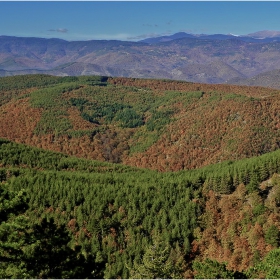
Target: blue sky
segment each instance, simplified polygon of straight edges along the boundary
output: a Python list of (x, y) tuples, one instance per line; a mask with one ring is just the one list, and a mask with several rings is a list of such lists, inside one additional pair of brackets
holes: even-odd
[(219, 33), (243, 35), (263, 30), (280, 30), (280, 2), (276, 1), (269, 2), (265, 1), (219, 1), (215, 2), (211, 1), (104, 1), (31, 1), (0, 1), (0, 35), (31, 37), (60, 38), (71, 41), (76, 40), (110, 39), (135, 41), (149, 37), (173, 34), (182, 31), (197, 34), (215, 34)]

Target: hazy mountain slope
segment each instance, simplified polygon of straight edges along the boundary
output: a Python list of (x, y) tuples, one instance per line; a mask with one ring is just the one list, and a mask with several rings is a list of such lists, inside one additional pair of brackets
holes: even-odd
[(279, 39), (280, 35), (280, 32), (279, 31), (263, 30), (264, 31), (259, 31), (252, 33), (251, 33), (246, 36), (249, 36), (253, 38), (263, 39), (268, 38), (266, 39), (270, 38), (274, 38)]
[(183, 32), (179, 32), (172, 35), (159, 36), (157, 37), (148, 38), (138, 41), (141, 42), (142, 42), (150, 44), (156, 44), (158, 43), (171, 41), (176, 39), (185, 38), (197, 38), (197, 36), (195, 35)]
[(219, 39), (214, 36), (199, 37), (191, 36), (183, 38), (178, 38), (174, 35), (172, 40), (151, 44), (141, 42), (107, 41), (103, 40), (87, 41), (76, 41), (70, 42), (57, 39), (24, 38), (0, 36), (0, 75), (5, 76), (32, 73), (41, 73), (65, 76), (70, 75), (101, 75), (146, 78), (164, 78), (209, 83), (225, 83), (231, 80), (249, 78), (260, 73), (278, 69), (280, 62), (280, 42), (260, 42), (257, 38), (255, 42), (247, 42), (235, 36), (230, 35), (228, 39)]
[(275, 70), (270, 71), (259, 74), (251, 78), (245, 79), (236, 78), (228, 81), (228, 83), (232, 84), (241, 85), (258, 86), (263, 86), (280, 89), (280, 78), (279, 80), (280, 75), (280, 71), (279, 69), (275, 69)]
[(172, 71), (172, 73), (176, 74), (179, 79), (201, 83), (224, 83), (227, 79), (231, 80), (232, 79), (240, 79), (245, 76), (236, 70), (232, 67), (220, 61), (218, 61), (208, 64), (193, 64), (182, 67)]
[(196, 168), (209, 164), (231, 159), (238, 159), (262, 154), (279, 148), (279, 108), (280, 104), (279, 91), (265, 88), (241, 86), (199, 84), (173, 81), (120, 78), (92, 77), (55, 77), (31, 75), (1, 78), (0, 136), (15, 141), (86, 158), (123, 163), (135, 166), (162, 170), (176, 170)]
[(279, 63), (279, 59), (280, 43), (266, 44), (268, 43), (247, 43), (237, 39), (225, 40), (221, 41), (217, 40), (204, 40), (184, 38), (165, 43), (158, 44), (161, 46), (165, 45), (165, 48), (170, 49), (177, 50), (179, 57), (184, 60), (186, 65), (195, 63), (206, 64), (215, 61), (221, 61), (227, 64), (244, 75), (248, 77), (252, 76), (265, 71), (268, 69), (277, 69), (277, 63)]

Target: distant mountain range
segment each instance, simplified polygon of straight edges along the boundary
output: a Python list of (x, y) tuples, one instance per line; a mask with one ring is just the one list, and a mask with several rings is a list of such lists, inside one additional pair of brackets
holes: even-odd
[(169, 41), (182, 38), (193, 38), (211, 40), (224, 40), (233, 39), (237, 38), (245, 42), (280, 42), (280, 31), (261, 31), (253, 33), (247, 35), (219, 34), (208, 35), (206, 34), (193, 34), (182, 32), (176, 33), (172, 35), (166, 36), (161, 36), (150, 38), (145, 39), (140, 41), (141, 42), (149, 43), (152, 44)]
[[(280, 67), (280, 31), (261, 31), (256, 33), (240, 36), (229, 34), (217, 34), (211, 35), (199, 34), (190, 34), (182, 32), (171, 35), (145, 39), (137, 42), (109, 40), (67, 41), (60, 39), (28, 38), (22, 37), (0, 36), (0, 76), (9, 76), (23, 74), (33, 74), (42, 73), (61, 76), (98, 75), (143, 78), (161, 78), (204, 83), (221, 83), (250, 84), (268, 86), (279, 88), (278, 75)], [(260, 78), (268, 76), (270, 78)]]

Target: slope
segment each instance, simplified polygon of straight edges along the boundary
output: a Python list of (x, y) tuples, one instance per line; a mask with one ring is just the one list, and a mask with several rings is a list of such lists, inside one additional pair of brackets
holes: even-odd
[(175, 81), (120, 78), (111, 78), (99, 76), (65, 77), (55, 77), (44, 75), (30, 75), (1, 78), (0, 106), (0, 137), (46, 149), (86, 158), (125, 164), (164, 171), (196, 168), (221, 161), (237, 159), (260, 155), (279, 148), (279, 91), (266, 88), (240, 86), (199, 84)]
[[(207, 258), (221, 262), (227, 262), (227, 270), (232, 272), (238, 278), (245, 278), (245, 273), (250, 276), (250, 268), (257, 272), (257, 264), (279, 245), (280, 216), (278, 211), (279, 197), (279, 177), (276, 173), (280, 171), (279, 150), (265, 155), (240, 161), (223, 163), (209, 166), (202, 169), (169, 173), (163, 173), (75, 158), (14, 143), (0, 139), (0, 181), (12, 191), (18, 192), (25, 189), (29, 202), (29, 210), (26, 214), (33, 223), (43, 218), (54, 219), (56, 225), (65, 225), (72, 234), (72, 244), (80, 245), (85, 258), (93, 257), (96, 263), (102, 265), (104, 278), (129, 278), (142, 265), (142, 256), (148, 253), (151, 246), (161, 255), (172, 268), (169, 277), (176, 272), (176, 278), (193, 278), (198, 271), (193, 266), (195, 262), (203, 263)], [(261, 271), (255, 277), (259, 278), (268, 271)], [(159, 268), (154, 269), (155, 276), (160, 276)], [(149, 268), (144, 266), (145, 273), (149, 272)], [(156, 247), (152, 244), (160, 244), (164, 247)]]
[(235, 78), (233, 79), (228, 81), (228, 83), (239, 85), (258, 86), (262, 86), (269, 87), (273, 88), (280, 89), (280, 85), (279, 78), (280, 71), (279, 69), (275, 69), (275, 70), (270, 71), (259, 74), (250, 78), (245, 79), (239, 78)]
[[(246, 41), (245, 37), (217, 34), (208, 36), (193, 36), (182, 38), (175, 36), (173, 40), (151, 44), (140, 42), (132, 42), (109, 40), (76, 41), (70, 42), (58, 39), (27, 38), (0, 36), (0, 75), (6, 76), (24, 74), (33, 74), (72, 75), (100, 75), (142, 78), (163, 78), (208, 83), (225, 83), (231, 79), (249, 78), (261, 73), (278, 69), (280, 45), (279, 41), (268, 42), (251, 38), (254, 42)], [(193, 69), (196, 73), (189, 74)], [(64, 67), (70, 64), (74, 67)], [(277, 38), (270, 38), (271, 41)]]

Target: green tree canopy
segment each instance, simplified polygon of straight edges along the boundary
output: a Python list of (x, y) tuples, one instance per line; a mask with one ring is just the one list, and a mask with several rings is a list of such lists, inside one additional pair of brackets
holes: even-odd
[(103, 269), (102, 264), (95, 266), (94, 257), (90, 256), (86, 259), (81, 252), (80, 247), (76, 246), (73, 250), (69, 245), (71, 238), (65, 226), (57, 226), (53, 218), (48, 221), (45, 217), (40, 223), (32, 225), (27, 215), (26, 209), (27, 207), (24, 192), (15, 193), (10, 191), (7, 184), (6, 185), (0, 185), (0, 215), (1, 219), (0, 230), (0, 278), (61, 278), (101, 278), (100, 270)]

